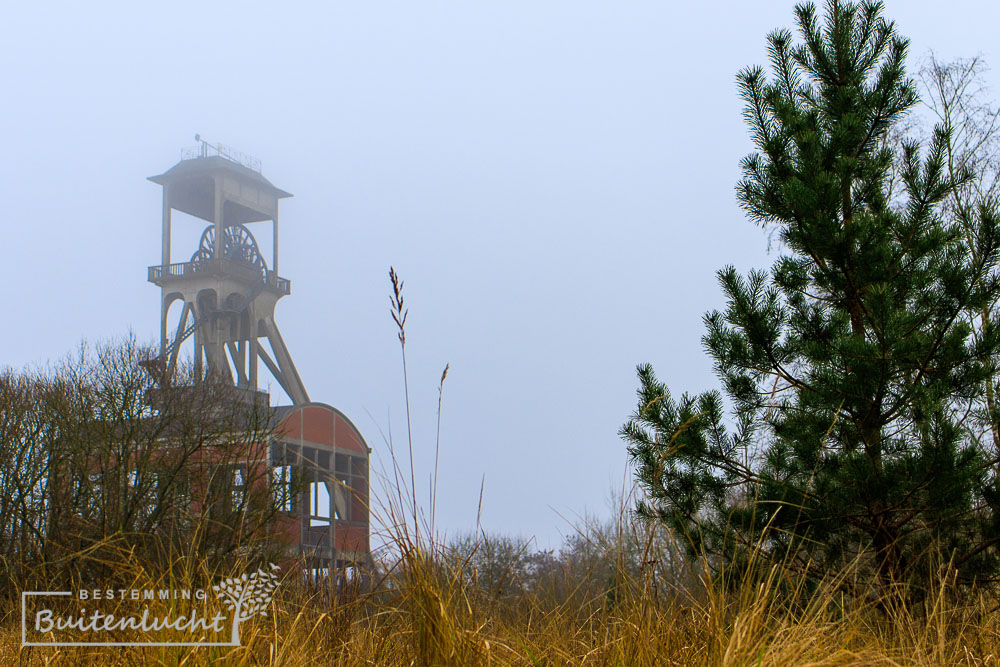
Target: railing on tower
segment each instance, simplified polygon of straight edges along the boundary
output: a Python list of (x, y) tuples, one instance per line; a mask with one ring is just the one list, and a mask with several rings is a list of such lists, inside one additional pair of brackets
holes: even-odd
[(261, 164), (260, 160), (248, 154), (233, 149), (222, 144), (212, 144), (201, 138), (200, 134), (195, 134), (195, 141), (199, 142), (198, 146), (182, 149), (182, 159), (192, 159), (218, 156), (257, 172), (261, 173)]
[(225, 259), (220, 260), (208, 259), (195, 262), (183, 262), (166, 265), (148, 266), (148, 281), (158, 285), (166, 278), (180, 278), (202, 276), (211, 273), (223, 273), (241, 275), (248, 280), (261, 280), (268, 287), (282, 295), (290, 295), (290, 280), (280, 277), (273, 271), (267, 269), (266, 276), (260, 274), (252, 268), (243, 263)]

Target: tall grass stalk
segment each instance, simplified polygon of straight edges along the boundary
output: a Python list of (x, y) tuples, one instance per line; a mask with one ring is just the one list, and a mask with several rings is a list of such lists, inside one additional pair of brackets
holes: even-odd
[(408, 311), (404, 306), (403, 288), (404, 284), (391, 266), (389, 274), (393, 290), (393, 294), (390, 297), (392, 316), (397, 326), (401, 352), (403, 372), (404, 393), (408, 439), (410, 471), (411, 476), (410, 487), (412, 502), (413, 530), (419, 532), (419, 523), (418, 519), (413, 445), (412, 426), (406, 357), (406, 344), (405, 327)]

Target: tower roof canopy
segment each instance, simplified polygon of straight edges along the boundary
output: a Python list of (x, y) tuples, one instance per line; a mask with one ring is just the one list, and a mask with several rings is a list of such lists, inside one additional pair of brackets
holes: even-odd
[(260, 173), (234, 161), (218, 155), (213, 155), (182, 160), (164, 173), (147, 178), (169, 189), (168, 199), (171, 207), (199, 218), (211, 221), (214, 215), (215, 187), (217, 181), (224, 186), (227, 209), (225, 219), (230, 224), (267, 220), (273, 217), (278, 199), (292, 197), (290, 193), (276, 187)]

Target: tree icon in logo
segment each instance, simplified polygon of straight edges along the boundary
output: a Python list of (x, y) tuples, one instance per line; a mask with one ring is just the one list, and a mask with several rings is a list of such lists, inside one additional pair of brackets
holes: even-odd
[(223, 599), (226, 605), (233, 613), (231, 639), (232, 645), (240, 645), (239, 624), (257, 615), (267, 616), (265, 609), (271, 600), (279, 579), (275, 573), (279, 567), (271, 562), (269, 572), (261, 568), (248, 576), (245, 572), (241, 577), (226, 579), (213, 587), (218, 597)]

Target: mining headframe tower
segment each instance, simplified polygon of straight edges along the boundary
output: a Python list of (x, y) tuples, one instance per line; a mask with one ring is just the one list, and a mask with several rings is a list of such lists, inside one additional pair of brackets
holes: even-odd
[[(322, 570), (363, 565), (370, 561), (369, 530), (369, 448), (360, 432), (344, 414), (330, 405), (312, 402), (275, 321), (275, 305), (291, 292), (291, 282), (279, 274), (279, 201), (293, 195), (276, 187), (261, 174), (258, 162), (221, 146), (209, 144), (196, 135), (199, 146), (166, 172), (148, 179), (162, 187), (162, 236), (160, 264), (148, 267), (148, 280), (159, 287), (161, 312), (159, 357), (154, 360), (166, 387), (177, 370), (182, 346), (193, 339), (193, 376), (196, 383), (205, 379), (232, 385), (238, 394), (268, 407), (276, 425), (267, 460), (274, 480), (287, 482), (293, 470), (304, 483), (283, 509), (280, 526), (292, 547), (289, 555), (304, 558), (311, 568)], [(177, 210), (207, 223), (196, 246), (182, 250), (185, 261), (175, 262), (172, 246), (172, 213)], [(262, 371), (270, 375), (292, 402), (288, 405), (271, 407), (269, 394), (260, 390)], [(251, 229), (271, 232), (270, 257), (264, 256)]]

